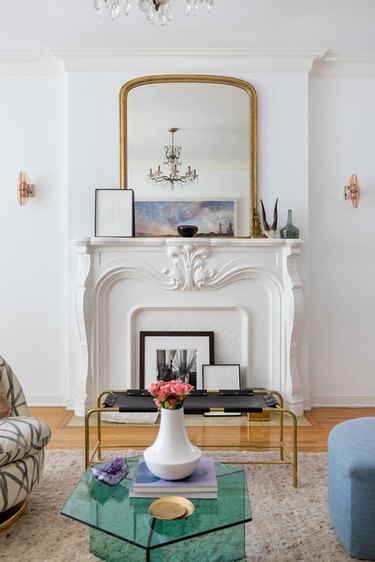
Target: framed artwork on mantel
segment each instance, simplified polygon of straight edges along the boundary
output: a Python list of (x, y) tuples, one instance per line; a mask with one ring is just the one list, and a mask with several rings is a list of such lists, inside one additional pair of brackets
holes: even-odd
[(95, 189), (95, 237), (130, 237), (134, 236), (134, 193), (132, 189)]
[(236, 199), (175, 199), (147, 200), (135, 200), (135, 236), (146, 237), (171, 236), (178, 236), (177, 229), (179, 225), (194, 225), (198, 227), (198, 231), (195, 237), (230, 237), (237, 236), (237, 204)]
[(203, 332), (199, 331), (193, 332), (154, 331), (150, 332), (140, 331), (140, 362), (139, 389), (148, 388), (153, 381), (160, 380), (168, 381), (177, 380), (191, 384), (196, 388), (202, 388), (202, 364), (214, 363), (214, 332)]

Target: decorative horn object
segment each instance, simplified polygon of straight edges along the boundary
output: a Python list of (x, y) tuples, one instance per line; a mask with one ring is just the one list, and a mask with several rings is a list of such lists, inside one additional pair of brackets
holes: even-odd
[(28, 199), (33, 196), (33, 185), (30, 183), (29, 178), (27, 173), (21, 171), (18, 176), (17, 189), (17, 195), (18, 201), (20, 206), (24, 206)]
[(360, 187), (358, 178), (356, 174), (352, 174), (349, 180), (348, 185), (344, 187), (344, 198), (351, 201), (353, 208), (357, 208), (359, 204), (360, 194)]
[(274, 219), (272, 225), (270, 226), (267, 221), (266, 214), (264, 206), (262, 199), (261, 198), (262, 215), (263, 225), (266, 237), (269, 238), (274, 238), (276, 233), (277, 228), (278, 216), (278, 212), (277, 208), (278, 202), (278, 198), (277, 198), (275, 203), (274, 210)]

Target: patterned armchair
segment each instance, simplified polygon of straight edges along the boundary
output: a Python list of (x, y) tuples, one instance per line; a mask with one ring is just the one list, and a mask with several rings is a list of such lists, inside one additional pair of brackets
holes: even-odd
[(20, 514), (25, 510), (27, 497), (38, 483), (42, 475), (44, 464), (44, 448), (50, 440), (51, 432), (49, 427), (45, 422), (29, 416), (28, 408), (22, 388), (18, 380), (10, 367), (2, 357), (0, 357), (0, 390), (2, 397), (7, 399), (8, 406), (11, 410), (9, 417), (0, 417), (0, 530), (4, 529), (17, 519)]

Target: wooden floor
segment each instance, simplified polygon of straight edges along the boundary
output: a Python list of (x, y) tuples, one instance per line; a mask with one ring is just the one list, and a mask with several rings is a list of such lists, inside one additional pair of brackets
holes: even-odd
[[(227, 447), (231, 449), (241, 449), (250, 443), (275, 445), (278, 437), (278, 429), (274, 427), (189, 427), (188, 431), (191, 441), (204, 449)], [(308, 452), (322, 452), (327, 450), (327, 440), (330, 430), (339, 423), (348, 419), (362, 417), (375, 416), (375, 408), (314, 408), (304, 414), (312, 426), (298, 428), (298, 450)], [(69, 420), (73, 417), (73, 413), (62, 407), (35, 407), (30, 409), (30, 415), (37, 417), (47, 422), (51, 426), (52, 436), (48, 449), (84, 449), (84, 427), (67, 427)], [(153, 442), (158, 430), (157, 426), (117, 426), (103, 427), (103, 437), (108, 445), (116, 446), (144, 448)], [(286, 440), (290, 441), (291, 430), (286, 428)]]

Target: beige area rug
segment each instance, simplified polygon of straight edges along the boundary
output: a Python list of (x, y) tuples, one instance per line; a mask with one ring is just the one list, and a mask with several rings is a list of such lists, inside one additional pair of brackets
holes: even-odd
[[(270, 413), (270, 420), (254, 420), (248, 421), (246, 415), (236, 416), (219, 416), (185, 415), (185, 426), (189, 427), (198, 426), (206, 427), (219, 426), (232, 427), (247, 426), (251, 426), (255, 427), (262, 426), (268, 427), (273, 426), (279, 426), (280, 418), (278, 414)], [(155, 415), (145, 414), (149, 417), (138, 418), (138, 414), (133, 414), (133, 419), (131, 414), (116, 414), (111, 421), (102, 421), (103, 426), (116, 426), (124, 424), (118, 416), (125, 416), (125, 423), (129, 424), (148, 425), (155, 423)], [(67, 423), (67, 427), (84, 427), (84, 417), (73, 416), (71, 420)], [(300, 427), (311, 427), (310, 422), (303, 416), (297, 417), (297, 425)], [(284, 426), (291, 426), (292, 422), (290, 416), (284, 415)], [(93, 414), (90, 418), (90, 426), (96, 425), (96, 418)], [(107, 416), (112, 415), (109, 412)]]
[[(247, 473), (253, 521), (246, 525), (246, 561), (251, 562), (289, 562), (300, 561), (343, 562), (352, 560), (347, 555), (337, 539), (328, 516), (326, 480), (327, 457), (325, 453), (300, 453), (299, 458), (299, 474), (300, 484), (298, 489), (292, 488), (291, 466), (252, 465), (245, 467)], [(0, 535), (0, 561), (5, 562), (96, 562), (98, 558), (88, 553), (88, 527), (60, 515), (60, 511), (83, 472), (83, 453), (79, 451), (47, 451), (45, 472), (42, 481), (29, 500), (27, 511), (15, 525)], [(270, 457), (271, 453), (227, 452), (207, 452), (219, 461), (241, 460), (245, 457), (255, 459)]]

